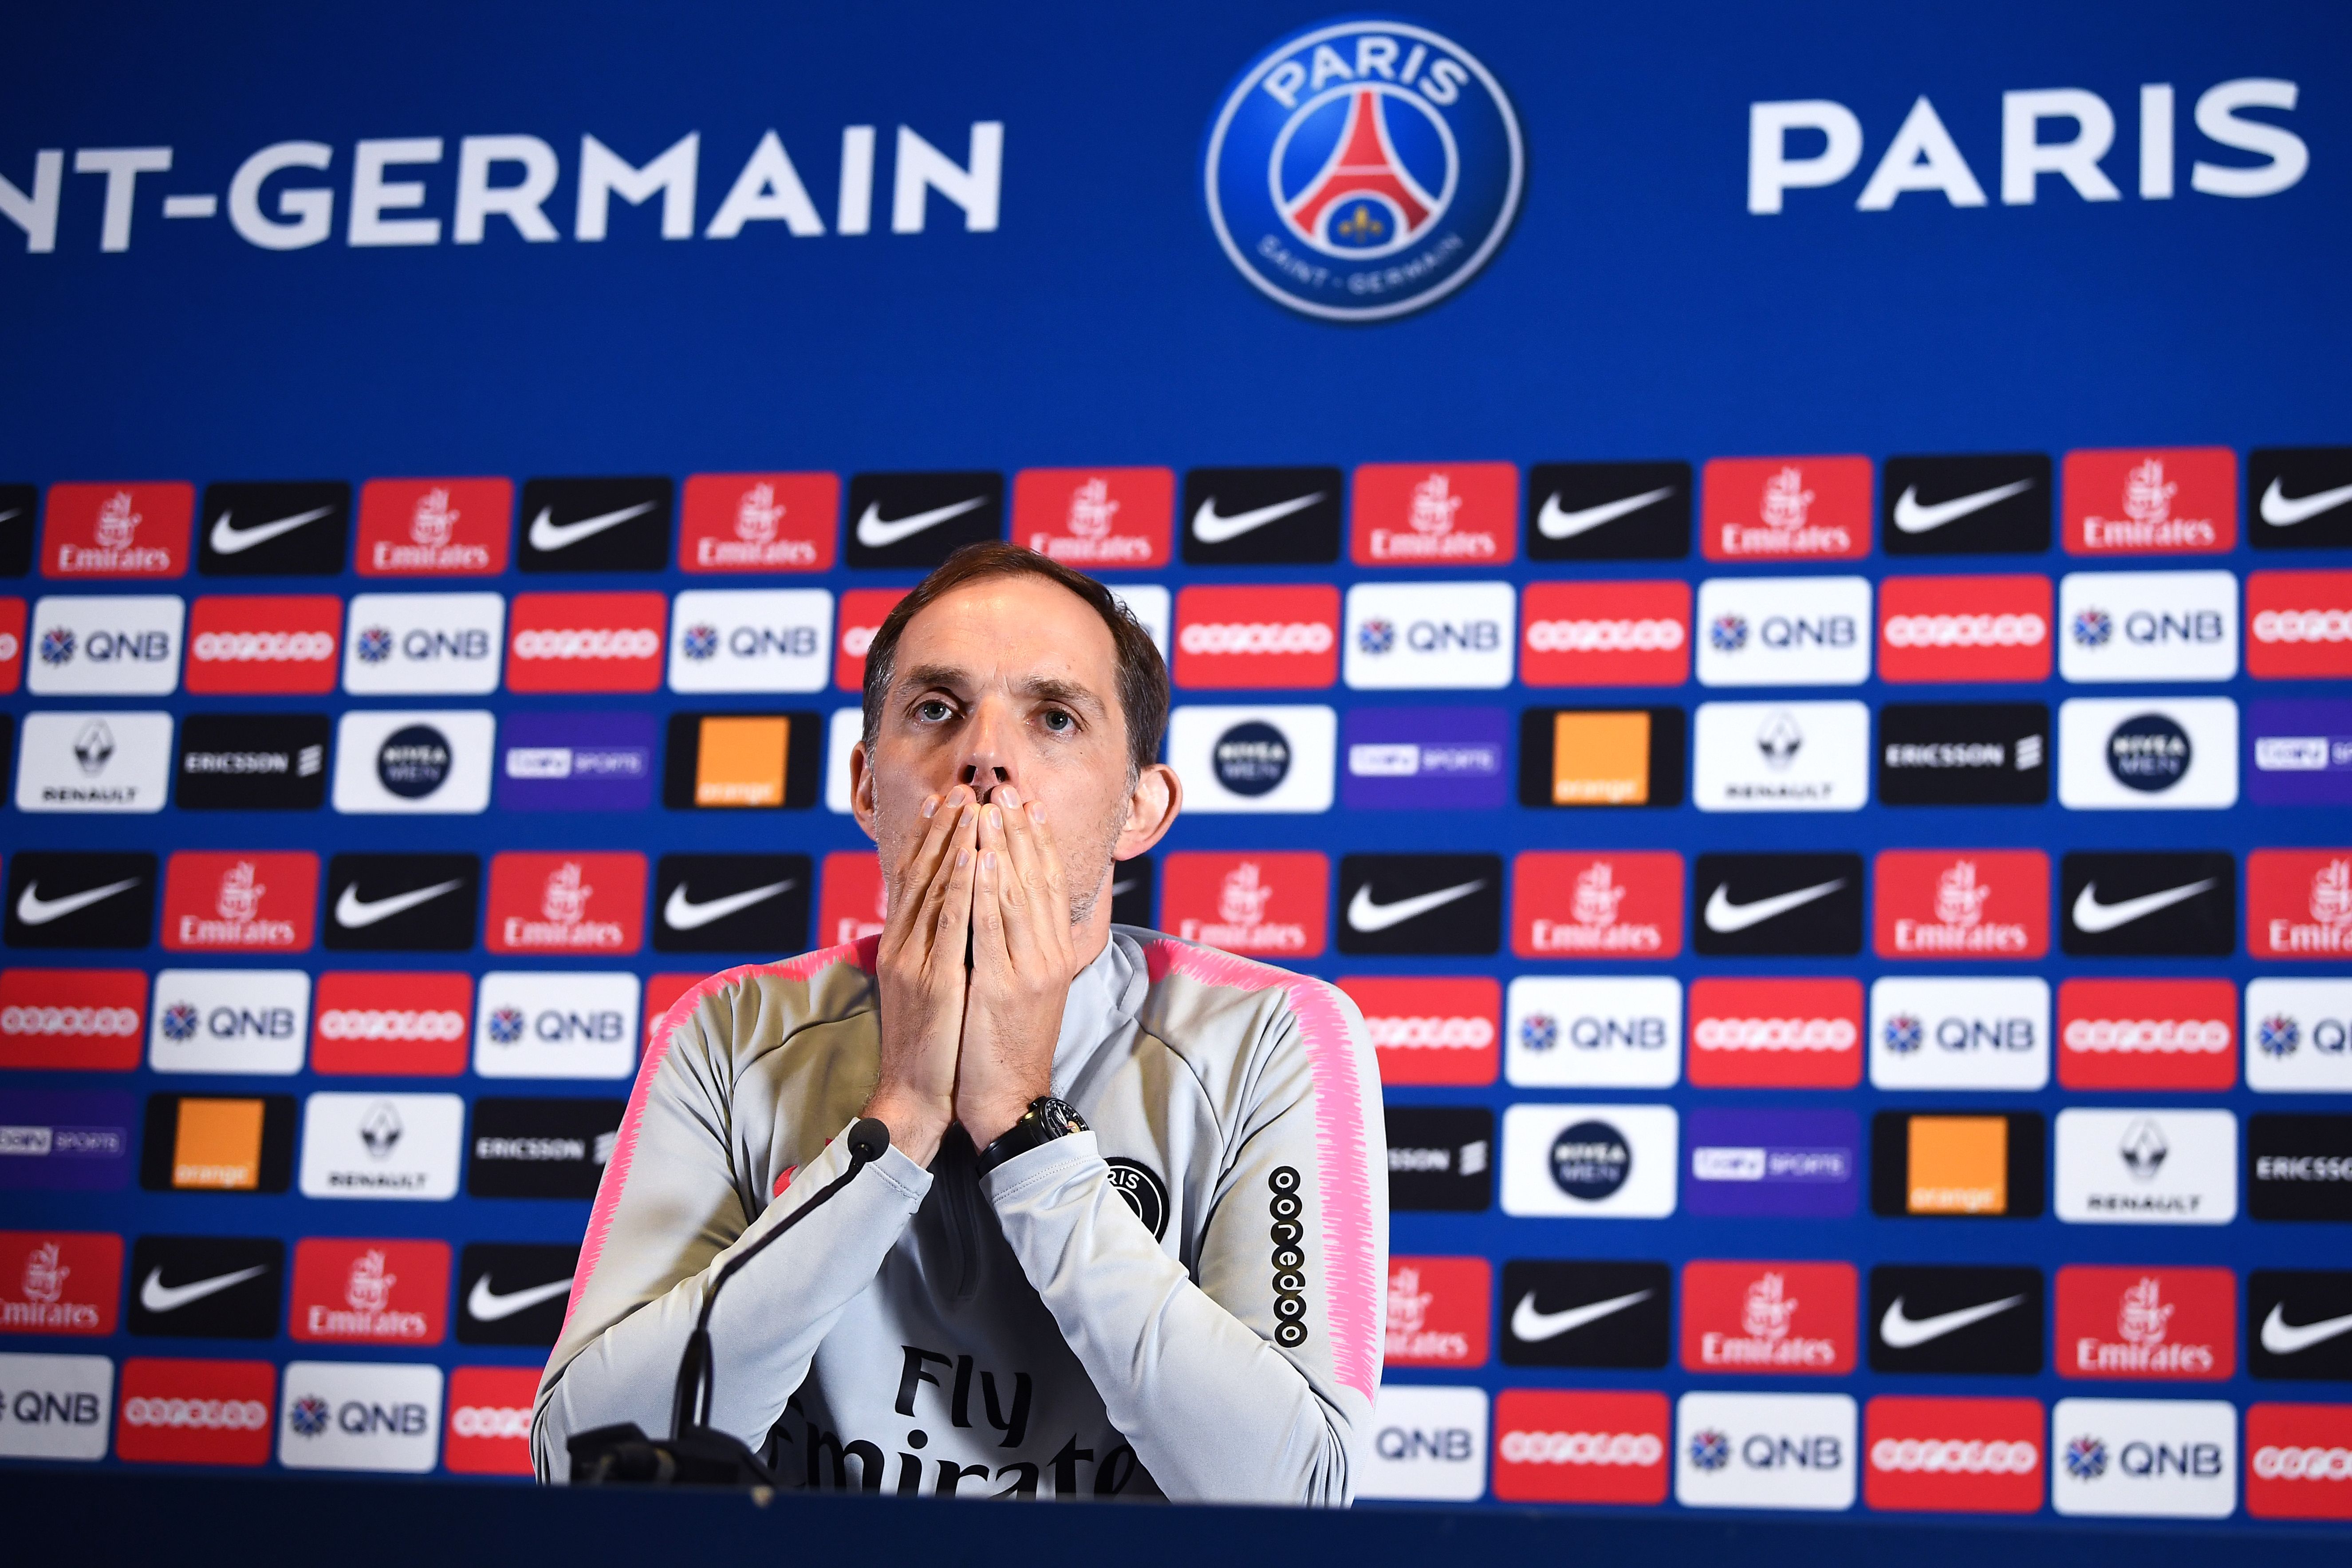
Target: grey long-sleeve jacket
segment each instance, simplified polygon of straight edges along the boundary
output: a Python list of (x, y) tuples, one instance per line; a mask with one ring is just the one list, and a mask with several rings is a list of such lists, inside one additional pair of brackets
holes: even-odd
[[(952, 1134), (928, 1173), (895, 1148), (731, 1279), (714, 1311), (715, 1425), (765, 1452), (788, 1485), (908, 1493), (1346, 1504), (1381, 1373), (1387, 1239), (1385, 1153), (1375, 1061), (1355, 1006), (1332, 986), (1149, 931), (1116, 926), (1106, 950), (1074, 982), (1055, 1057), (1052, 1085), (1092, 1126), (978, 1174), (969, 1143)], [(679, 1355), (717, 1269), (847, 1167), (843, 1135), (876, 1081), (878, 1039), (873, 940), (716, 975), (682, 999), (655, 1029), (593, 1212), (565, 1325), (539, 1388), (531, 1437), (540, 1479), (567, 1479), (570, 1435), (619, 1421), (666, 1433)]]

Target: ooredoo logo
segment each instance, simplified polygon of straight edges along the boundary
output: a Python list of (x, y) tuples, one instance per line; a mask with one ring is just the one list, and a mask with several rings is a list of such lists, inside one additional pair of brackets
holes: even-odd
[(1883, 1396), (1872, 1399), (1865, 1407), (1864, 1489), (1866, 1505), (1873, 1510), (2033, 1514), (2041, 1508), (2044, 1486), (2042, 1407), (2037, 1399)]
[(1855, 456), (1775, 458), (1717, 458), (1706, 463), (1703, 478), (1703, 552), (1709, 561), (1859, 559), (1870, 553), (1873, 469), (1868, 459)]
[(463, 973), (396, 973), (327, 972), (318, 978), (310, 1061), (312, 1071), (331, 1075), (398, 1076), (455, 1076), (464, 1071), (467, 1058), (473, 986), (472, 976)]
[(438, 1344), (444, 1339), (450, 1266), (450, 1247), (441, 1241), (305, 1239), (297, 1243), (289, 1331), (294, 1339), (304, 1342), (398, 1345)]
[(1287, 587), (1184, 587), (1177, 595), (1174, 674), (1178, 685), (1195, 688), (1314, 688), (1332, 686), (1338, 679), (1340, 649), (1340, 595), (1334, 585), (1316, 584)]
[(2237, 1283), (2233, 1272), (2227, 1268), (2068, 1266), (2057, 1271), (2056, 1371), (2066, 1378), (2165, 1381), (2223, 1381), (2235, 1371)]
[(1852, 1371), (1857, 1359), (1856, 1320), (1857, 1278), (1853, 1265), (1840, 1262), (1738, 1262), (1693, 1261), (1683, 1269), (1682, 1363), (1688, 1371), (1746, 1373), (1841, 1374)]
[(1684, 861), (1678, 852), (1629, 852), (1597, 856), (1586, 851), (1527, 851), (1514, 859), (1511, 925), (1513, 952), (1522, 958), (1663, 959), (1675, 957), (1683, 949)]
[(507, 685), (514, 692), (645, 692), (658, 689), (662, 678), (667, 596), (657, 592), (518, 594), (511, 605)]
[(337, 677), (342, 604), (336, 595), (249, 596), (211, 595), (195, 598), (188, 614), (186, 690), (198, 694), (289, 693), (318, 694), (332, 691)]
[(448, 1391), (449, 1414), (444, 1445), (444, 1463), (452, 1473), (531, 1476), (530, 1426), (540, 1373), (535, 1368), (457, 1367), (451, 1372)]
[(1885, 958), (1988, 960), (2039, 958), (2047, 952), (2049, 934), (2049, 865), (2046, 854), (2037, 850), (1886, 850), (1875, 862), (1875, 951)]
[(2039, 575), (1890, 577), (1880, 584), (1878, 672), (1884, 680), (1906, 683), (2040, 681), (2049, 678), (2053, 661), (2053, 589), (2049, 577)]
[(163, 944), (169, 951), (301, 952), (312, 945), (319, 872), (319, 858), (310, 852), (181, 852), (172, 855), (166, 873)]
[(1701, 1087), (1852, 1088), (1860, 1082), (1864, 1065), (1863, 1038), (1864, 994), (1860, 981), (1850, 978), (1799, 979), (1734, 979), (1709, 977), (1694, 980), (1689, 990), (1689, 1045), (1686, 1071), (1690, 1083)]
[(1477, 1366), (1487, 1360), (1491, 1295), (1491, 1268), (1484, 1258), (1391, 1256), (1386, 1296), (1385, 1359), (1390, 1365)]
[(136, 1462), (192, 1463), (256, 1467), (268, 1463), (274, 1424), (277, 1369), (267, 1361), (218, 1361), (131, 1357), (123, 1362), (115, 1447), (119, 1458)]
[(492, 858), (486, 946), (496, 953), (634, 953), (641, 947), (646, 878), (646, 859), (636, 853), (544, 853), (506, 852)]
[(1175, 481), (1172, 471), (1165, 468), (1035, 468), (1020, 470), (1014, 481), (1013, 541), (1065, 564), (1087, 571), (1149, 569), (1166, 565), (1170, 562)]
[(1475, 462), (1449, 464), (1364, 464), (1355, 468), (1352, 486), (1351, 558), (1359, 565), (1480, 564), (1510, 561), (1516, 555), (1518, 479), (1515, 464)]
[(1675, 686), (1687, 681), (1690, 670), (1691, 588), (1683, 581), (1534, 584), (1524, 590), (1521, 677), (1529, 686)]
[(862, 691), (866, 654), (884, 620), (908, 591), (901, 589), (848, 589), (839, 595), (834, 684), (843, 691)]
[(2236, 453), (2229, 447), (2078, 450), (2066, 453), (2063, 462), (2064, 549), (2071, 554), (2204, 554), (2229, 552), (2237, 539)]
[(2251, 954), (2261, 959), (2341, 959), (2352, 952), (2352, 849), (2291, 850), (2264, 848), (2249, 854), (2247, 867), (2248, 944)]
[(57, 483), (48, 488), (40, 554), (42, 574), (51, 577), (108, 579), (178, 577), (188, 570), (194, 492), (186, 482), (156, 483)]
[(1330, 868), (1327, 858), (1319, 852), (1181, 852), (1169, 855), (1161, 868), (1161, 926), (1186, 940), (1246, 955), (1315, 957), (1324, 952)]
[(2245, 1503), (2250, 1515), (2267, 1519), (2352, 1519), (2352, 1405), (2261, 1404), (2251, 1405), (2244, 1415), (2248, 1455)]
[(2352, 572), (2255, 572), (2246, 579), (2247, 670), (2259, 679), (2341, 679), (2352, 675)]
[(1494, 1491), (1500, 1500), (1655, 1505), (1664, 1502), (1669, 1479), (1669, 1410), (1662, 1393), (1529, 1390), (1512, 1389), (1498, 1394), (1495, 1420), (1496, 1437)]
[(2069, 978), (2059, 988), (2058, 1071), (2061, 1083), (2069, 1089), (2217, 1090), (2232, 1087), (2237, 1068), (2236, 995), (2230, 980), (2137, 977), (2126, 980)]
[(1500, 985), (1492, 977), (1342, 977), (1337, 984), (1360, 1007), (1376, 1053), (1382, 1083), (1482, 1085), (1495, 1081), (1499, 1059)]
[(830, 571), (835, 563), (840, 487), (838, 476), (830, 472), (691, 474), (685, 483), (677, 564), (682, 571), (705, 574)]
[(10, 968), (0, 972), (0, 1068), (126, 1071), (137, 1068), (146, 1025), (147, 975), (139, 970)]

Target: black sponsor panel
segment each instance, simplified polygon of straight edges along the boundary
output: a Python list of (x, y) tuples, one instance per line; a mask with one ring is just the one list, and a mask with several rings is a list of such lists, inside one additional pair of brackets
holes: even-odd
[(1880, 541), (1891, 556), (2026, 553), (2046, 552), (2051, 543), (2053, 494), (2052, 460), (2045, 453), (1887, 458), (1880, 479)]
[[(297, 1102), (291, 1095), (219, 1095), (158, 1093), (148, 1097), (144, 1116), (140, 1184), (148, 1191), (245, 1194), (283, 1194), (290, 1185), (297, 1129)], [(253, 1106), (260, 1110), (258, 1139), (249, 1136)], [(184, 1117), (184, 1108), (196, 1106), (196, 1115)]]
[(552, 1348), (560, 1333), (580, 1252), (577, 1245), (475, 1243), (465, 1246), (459, 1259), (456, 1339), (462, 1343)]
[(853, 474), (848, 489), (844, 559), (848, 567), (929, 570), (964, 544), (1002, 539), (1004, 530), (1004, 486), (1002, 475), (992, 471)]
[(2061, 935), (2063, 951), (2074, 956), (2228, 956), (2236, 950), (2236, 862), (2228, 852), (2068, 852), (2061, 862)]
[(322, 576), (341, 574), (346, 562), (352, 514), (352, 486), (341, 480), (286, 482), (220, 482), (206, 486), (195, 526), (198, 572), (208, 576)]
[(481, 863), (477, 856), (457, 854), (341, 854), (331, 858), (322, 929), (322, 944), (331, 951), (464, 952), (473, 948), (480, 898)]
[(517, 565), (525, 573), (657, 572), (669, 565), (674, 484), (667, 476), (626, 478), (531, 479), (523, 487), (518, 518)]
[[(824, 726), (822, 715), (810, 710), (777, 713), (699, 711), (674, 713), (669, 717), (663, 790), (664, 806), (676, 810), (807, 809), (816, 803), (821, 786)], [(706, 768), (703, 744), (712, 721), (721, 722), (782, 719), (784, 737), (780, 799), (773, 797), (765, 766), (716, 759)]]
[(318, 810), (326, 797), (331, 720), (326, 714), (251, 714), (193, 713), (182, 721), (176, 763), (175, 799), (186, 810)]
[(1524, 511), (1526, 555), (1532, 560), (1661, 560), (1686, 558), (1690, 552), (1694, 487), (1691, 465), (1681, 461), (1538, 464), (1529, 470)]
[(1385, 1110), (1391, 1208), (1400, 1211), (1479, 1212), (1488, 1208), (1493, 1179), (1495, 1125), (1493, 1111), (1485, 1108), (1391, 1106)]
[(24, 948), (141, 949), (147, 945), (153, 929), (158, 870), (157, 857), (146, 853), (24, 850), (6, 858), (7, 885), (4, 935), (9, 946)]
[(37, 488), (30, 484), (0, 484), (0, 577), (24, 577), (30, 570), (35, 545), (38, 508)]
[(1662, 1368), (1669, 1363), (1672, 1334), (1672, 1273), (1666, 1263), (1510, 1259), (1504, 1264), (1499, 1304), (1502, 1322), (1501, 1360), (1508, 1366)]
[(491, 1099), (476, 1101), (467, 1147), (467, 1193), (473, 1197), (593, 1199), (627, 1104), (624, 1100)]
[[(1948, 1219), (2036, 1218), (2042, 1213), (2047, 1163), (2043, 1117), (2039, 1113), (1941, 1108), (1932, 1111), (1881, 1111), (1872, 1121), (1871, 1192), (1873, 1211), (1883, 1217)], [(1932, 1126), (1914, 1131), (1916, 1121), (1967, 1124), (1963, 1127)], [(1916, 1146), (1924, 1155), (1915, 1179), (1912, 1155)], [(1999, 1122), (1997, 1146), (1985, 1125)]]
[(1341, 540), (1344, 484), (1338, 468), (1194, 468), (1185, 474), (1181, 514), (1181, 558), (1190, 565), (1319, 564), (1338, 561)]
[(2033, 1267), (1884, 1266), (1870, 1269), (1866, 1331), (1869, 1364), (1874, 1372), (1901, 1373), (2034, 1375), (2043, 1369), (2044, 1285), (2042, 1272)]
[(2248, 1212), (2254, 1220), (2352, 1222), (2352, 1115), (2258, 1113), (2247, 1118)]
[(2248, 1274), (2245, 1319), (2249, 1373), (2257, 1379), (2352, 1381), (2352, 1270), (2254, 1270)]
[(2255, 549), (2352, 549), (2352, 447), (2297, 448), (2261, 448), (2250, 452), (2247, 463), (2247, 532)]
[(1113, 864), (1109, 888), (1112, 922), (1148, 930), (1155, 928), (1155, 874), (1153, 858), (1146, 855)]
[(656, 866), (652, 946), (660, 952), (797, 953), (807, 949), (814, 868), (807, 855), (664, 855)]
[(1879, 710), (1875, 797), (1885, 805), (2036, 805), (2047, 803), (2050, 791), (2050, 714), (2046, 704), (2030, 702), (1975, 704), (1887, 704)]
[(1704, 854), (1696, 858), (1693, 898), (1695, 949), (1701, 954), (1727, 956), (1849, 955), (1860, 952), (1863, 939), (1864, 868), (1859, 855), (1833, 853)]
[(126, 1327), (133, 1335), (269, 1341), (278, 1335), (285, 1290), (286, 1242), (279, 1238), (149, 1235), (137, 1237), (131, 1247)]
[[(1527, 807), (1576, 809), (1611, 805), (1671, 807), (1684, 804), (1687, 752), (1685, 710), (1677, 707), (1627, 709), (1574, 709), (1545, 707), (1523, 710), (1520, 726), (1519, 803)], [(1592, 777), (1595, 771), (1574, 757), (1559, 758), (1558, 747), (1559, 715), (1640, 712), (1650, 718), (1643, 799), (1591, 798), (1564, 801), (1558, 798), (1557, 782), (1564, 777), (1574, 781)]]
[(1342, 858), (1339, 871), (1339, 952), (1353, 954), (1491, 954), (1498, 950), (1501, 942), (1504, 874), (1500, 857), (1488, 855), (1349, 855)]

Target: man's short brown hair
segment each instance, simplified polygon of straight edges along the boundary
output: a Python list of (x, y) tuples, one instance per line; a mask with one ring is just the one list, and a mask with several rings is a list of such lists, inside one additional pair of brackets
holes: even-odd
[(977, 582), (1004, 576), (1036, 576), (1063, 587), (1094, 609), (1108, 627), (1115, 647), (1117, 696), (1127, 728), (1130, 782), (1157, 759), (1170, 707), (1170, 678), (1156, 644), (1122, 601), (1105, 585), (1030, 549), (1005, 542), (982, 542), (961, 547), (895, 605), (877, 631), (866, 654), (863, 688), (863, 736), (870, 758), (877, 740), (883, 705), (894, 673), (896, 648), (907, 625), (917, 614), (950, 592)]

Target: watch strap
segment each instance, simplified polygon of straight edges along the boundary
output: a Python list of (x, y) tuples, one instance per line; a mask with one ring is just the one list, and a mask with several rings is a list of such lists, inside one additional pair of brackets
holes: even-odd
[(982, 1176), (1019, 1155), (1068, 1134), (1090, 1130), (1075, 1107), (1054, 1096), (1045, 1096), (1034, 1100), (1013, 1126), (978, 1153), (978, 1170)]

